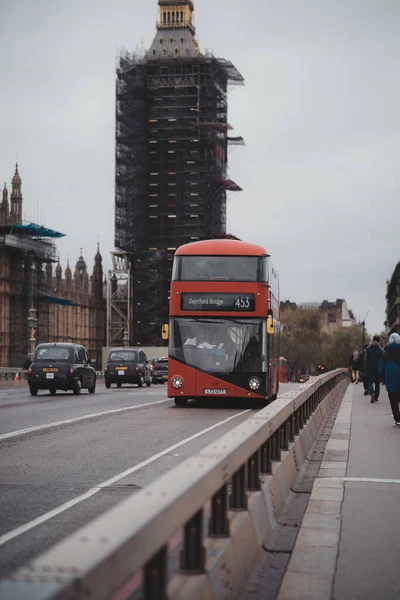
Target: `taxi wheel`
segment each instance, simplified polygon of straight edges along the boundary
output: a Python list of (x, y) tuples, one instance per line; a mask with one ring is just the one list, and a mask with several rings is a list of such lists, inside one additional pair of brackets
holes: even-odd
[(37, 396), (38, 392), (38, 389), (35, 387), (34, 386), (30, 386), (30, 394), (33, 396)]
[(189, 399), (180, 397), (175, 397), (174, 402), (175, 400), (175, 405), (178, 407), (183, 407), (187, 405)]
[(96, 379), (93, 386), (88, 388), (88, 390), (89, 394), (93, 394), (95, 393), (96, 385)]
[(111, 384), (110, 382), (106, 382), (105, 385), (105, 386), (108, 390), (109, 388), (110, 390)]
[(82, 384), (80, 380), (79, 380), (74, 383), (73, 391), (74, 395), (78, 395), (81, 393), (82, 385)]
[(121, 382), (117, 382), (117, 387), (120, 388), (121, 388), (122, 384)]

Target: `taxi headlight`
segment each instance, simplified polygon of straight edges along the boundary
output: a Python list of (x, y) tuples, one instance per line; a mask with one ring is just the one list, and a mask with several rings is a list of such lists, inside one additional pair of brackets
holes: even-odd
[(249, 379), (249, 387), (252, 391), (256, 391), (261, 387), (261, 383), (260, 379), (256, 377), (253, 377)]
[(171, 381), (172, 387), (175, 389), (180, 390), (183, 386), (184, 381), (182, 377), (178, 376), (174, 376)]

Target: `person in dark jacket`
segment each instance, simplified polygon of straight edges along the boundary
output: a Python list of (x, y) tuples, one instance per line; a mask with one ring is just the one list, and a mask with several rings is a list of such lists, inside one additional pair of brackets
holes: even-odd
[(380, 336), (375, 335), (371, 343), (366, 350), (366, 369), (368, 376), (369, 391), (371, 398), (371, 403), (378, 401), (380, 392), (380, 377), (379, 366), (383, 351), (379, 344), (380, 342)]
[(367, 374), (366, 367), (366, 349), (368, 348), (368, 344), (365, 344), (362, 352), (360, 353), (358, 358), (360, 375), (363, 384), (364, 390), (364, 396), (369, 395), (368, 372)]
[(352, 354), (350, 358), (350, 364), (349, 364), (351, 371), (352, 378), (352, 382), (358, 384), (359, 382), (359, 364), (358, 360), (359, 354), (357, 350), (355, 350)]
[(397, 426), (400, 426), (400, 411), (399, 407), (400, 399), (400, 334), (394, 333), (389, 338), (389, 343), (384, 352), (383, 353), (380, 363), (380, 371), (388, 393), (394, 419)]

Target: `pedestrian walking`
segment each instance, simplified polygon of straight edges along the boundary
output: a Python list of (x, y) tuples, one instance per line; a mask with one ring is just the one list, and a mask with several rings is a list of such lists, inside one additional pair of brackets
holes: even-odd
[(368, 348), (368, 344), (365, 344), (362, 352), (359, 354), (358, 359), (358, 363), (359, 367), (360, 377), (362, 381), (364, 389), (364, 396), (369, 395), (369, 391), (368, 376), (366, 364), (367, 360), (366, 355), (366, 349)]
[(352, 378), (352, 382), (358, 384), (359, 382), (359, 364), (358, 360), (359, 354), (357, 350), (356, 350), (351, 354), (350, 365)]
[(400, 400), (400, 334), (394, 333), (389, 338), (389, 342), (381, 358), (380, 365), (380, 372), (388, 393), (394, 420), (396, 425), (400, 427), (400, 410), (399, 406)]
[(380, 344), (380, 336), (375, 335), (372, 342), (366, 350), (366, 369), (368, 377), (369, 392), (371, 397), (371, 403), (377, 402), (379, 398), (381, 377), (379, 369), (381, 359), (383, 351), (379, 344)]

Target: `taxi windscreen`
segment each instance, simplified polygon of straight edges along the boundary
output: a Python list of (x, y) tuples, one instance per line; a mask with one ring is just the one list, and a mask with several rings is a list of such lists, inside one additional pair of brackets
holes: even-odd
[(112, 351), (110, 354), (109, 358), (109, 362), (139, 362), (138, 352), (133, 350), (123, 350), (119, 351)]

